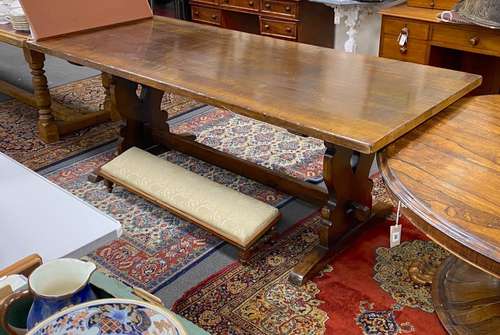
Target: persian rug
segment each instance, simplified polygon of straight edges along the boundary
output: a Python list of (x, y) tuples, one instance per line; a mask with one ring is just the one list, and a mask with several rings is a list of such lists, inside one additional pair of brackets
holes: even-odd
[[(165, 210), (117, 186), (110, 194), (102, 183), (93, 184), (87, 181), (88, 174), (114, 157), (114, 152), (106, 152), (81, 161), (52, 173), (46, 177), (75, 195), (118, 220), (122, 224), (123, 232), (121, 238), (99, 249), (87, 257), (97, 264), (101, 270), (132, 286), (137, 286), (152, 292), (171, 282), (178, 276), (212, 252), (223, 243), (219, 238), (200, 228), (177, 217)], [(159, 156), (193, 172), (275, 206), (279, 206), (291, 198), (268, 187), (178, 152), (171, 151)]]
[[(75, 110), (94, 112), (101, 110), (104, 102), (105, 94), (104, 88), (102, 87), (101, 76), (95, 76), (90, 78), (77, 81), (51, 89), (51, 95), (52, 99)], [(167, 111), (170, 118), (176, 117), (182, 114), (202, 106), (203, 104), (189, 98), (169, 93), (165, 93), (162, 100), (161, 109)], [(140, 94), (140, 87), (137, 93)]]
[[(36, 109), (15, 100), (0, 102), (0, 151), (8, 155), (32, 169), (36, 170), (53, 164), (117, 139), (119, 122), (110, 122), (80, 130), (63, 137), (57, 143), (47, 144), (38, 138), (36, 126), (38, 116)], [(51, 89), (52, 98), (56, 101), (69, 107), (80, 113), (89, 113), (101, 110), (104, 100), (104, 90), (99, 76), (67, 84)], [(202, 105), (190, 99), (171, 94), (165, 94), (162, 103), (162, 109), (168, 111), (170, 117), (174, 117)]]
[[(414, 284), (409, 277), (407, 269), (414, 259), (430, 253), (438, 258), (444, 257), (445, 252), (428, 240), (407, 222), (403, 222), (403, 244), (390, 250), (388, 246), (389, 226), (394, 218), (380, 219), (370, 226), (352, 242), (351, 246), (338, 255), (317, 277), (300, 287), (288, 283), (288, 275), (295, 264), (318, 243), (317, 231), (320, 218), (317, 212), (293, 226), (285, 236), (275, 241), (270, 241), (250, 262), (247, 267), (235, 262), (204, 281), (189, 291), (175, 303), (173, 310), (213, 334), (356, 334), (379, 335), (414, 334), (445, 334), (436, 316), (429, 307), (431, 303), (430, 287)], [(376, 197), (383, 196), (384, 192), (378, 189)], [(379, 179), (376, 184), (379, 189), (381, 184)]]
[(171, 131), (175, 133), (188, 133), (195, 134), (198, 142), (263, 166), (292, 176), (299, 179), (317, 182), (322, 181), (322, 174), (323, 156), (325, 149), (323, 142), (317, 139), (295, 135), (281, 128), (245, 117), (220, 108), (208, 107), (206, 111), (178, 122), (171, 123)]

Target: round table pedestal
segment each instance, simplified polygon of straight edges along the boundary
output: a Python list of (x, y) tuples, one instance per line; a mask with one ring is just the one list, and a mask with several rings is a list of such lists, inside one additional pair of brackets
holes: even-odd
[(433, 282), (432, 293), (435, 310), (442, 324), (450, 334), (498, 334), (500, 327), (500, 280), (460, 260), (454, 256), (450, 256), (442, 264)]

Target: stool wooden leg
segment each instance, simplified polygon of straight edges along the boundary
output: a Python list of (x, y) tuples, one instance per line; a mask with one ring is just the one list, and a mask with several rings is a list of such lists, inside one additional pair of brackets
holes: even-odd
[(114, 183), (112, 181), (105, 179), (104, 180), (104, 184), (106, 187), (108, 192), (111, 193), (112, 193), (114, 187)]
[(244, 265), (248, 265), (249, 261), (252, 257), (254, 254), (253, 250), (252, 249), (249, 249), (245, 250), (240, 250), (239, 255), (239, 259), (240, 263)]
[(45, 75), (44, 67), (45, 55), (41, 53), (28, 49), (24, 49), (24, 56), (31, 70), (34, 93), (37, 106), (39, 110), (38, 129), (40, 138), (47, 143), (55, 142), (59, 140), (59, 133), (58, 128), (51, 111), (51, 98), (47, 83), (47, 79)]
[(370, 169), (375, 154), (368, 155), (362, 154), (346, 148), (329, 143), (325, 143), (327, 149), (324, 158), (324, 179), (329, 195), (326, 205), (321, 209), (321, 224), (319, 230), (319, 244), (296, 265), (289, 277), (290, 282), (300, 285), (323, 268), (333, 255), (341, 250), (347, 245), (347, 240), (359, 230), (361, 226), (371, 218), (372, 200), (371, 191), (374, 183), (368, 178)]

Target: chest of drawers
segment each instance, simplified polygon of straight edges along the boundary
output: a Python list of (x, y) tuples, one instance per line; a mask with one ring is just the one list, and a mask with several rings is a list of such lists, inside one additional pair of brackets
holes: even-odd
[(243, 31), (294, 41), (328, 47), (333, 47), (334, 41), (333, 13), (330, 8), (321, 4), (303, 0), (190, 0), (192, 21), (237, 30)]

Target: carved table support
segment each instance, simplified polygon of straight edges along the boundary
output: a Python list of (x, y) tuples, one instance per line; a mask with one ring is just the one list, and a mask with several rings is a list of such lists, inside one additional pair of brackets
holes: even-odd
[(290, 274), (289, 279), (293, 284), (300, 285), (313, 275), (322, 269), (334, 254), (339, 251), (346, 245), (346, 241), (371, 217), (372, 199), (371, 193), (373, 184), (369, 177), (369, 172), (374, 158), (374, 154), (367, 155), (329, 143), (325, 143), (326, 147), (323, 170), (324, 180), (327, 187), (329, 196), (326, 204), (321, 211), (321, 225), (319, 229), (319, 243), (293, 270)]
[(161, 101), (163, 96), (163, 92), (147, 86), (142, 85), (141, 98), (136, 94), (137, 90), (138, 84), (122, 78), (116, 77), (112, 77), (112, 102), (124, 120), (126, 120), (126, 124), (121, 130), (122, 140), (117, 151), (120, 153), (133, 146), (144, 148), (148, 148), (153, 144), (152, 139), (152, 133), (153, 121), (158, 121), (157, 118), (167, 114), (160, 112)]
[(34, 93), (36, 103), (39, 111), (38, 126), (39, 135), (43, 141), (49, 143), (57, 141), (59, 138), (58, 128), (51, 111), (51, 100), (44, 69), (44, 65), (45, 57), (43, 53), (41, 53), (27, 49), (23, 49), (25, 58), (28, 63), (31, 70)]
[(435, 277), (432, 287), (432, 298), (435, 310), (442, 324), (450, 335), (498, 334), (500, 327), (500, 277), (496, 277), (478, 269), (454, 256), (450, 256), (441, 265)]
[(114, 98), (112, 100), (112, 95), (114, 91), (113, 84), (114, 86), (113, 78), (110, 74), (102, 73), (101, 76), (102, 85), (105, 91), (105, 97), (103, 109), (108, 112), (112, 121), (118, 121), (122, 119), (116, 107)]

